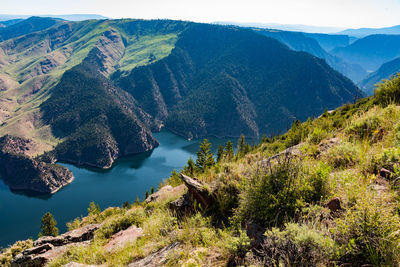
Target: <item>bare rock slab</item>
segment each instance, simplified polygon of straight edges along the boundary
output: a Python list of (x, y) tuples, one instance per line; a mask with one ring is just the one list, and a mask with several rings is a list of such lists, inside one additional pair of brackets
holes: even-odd
[(134, 242), (139, 237), (143, 234), (143, 229), (137, 227), (133, 225), (125, 230), (119, 232), (115, 234), (111, 237), (109, 242), (105, 245), (104, 249), (109, 252), (113, 251), (126, 245), (126, 244)]

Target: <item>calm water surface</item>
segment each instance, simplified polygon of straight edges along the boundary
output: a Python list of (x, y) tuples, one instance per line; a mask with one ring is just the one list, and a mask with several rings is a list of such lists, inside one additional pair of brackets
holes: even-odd
[[(5, 247), (13, 242), (31, 237), (36, 238), (40, 230), (41, 218), (43, 214), (49, 211), (54, 215), (61, 233), (66, 231), (66, 223), (81, 215), (86, 216), (88, 204), (92, 201), (98, 203), (102, 209), (111, 206), (121, 206), (124, 201), (133, 202), (137, 197), (144, 198), (144, 193), (152, 187), (157, 188), (160, 182), (169, 176), (173, 169), (179, 169), (185, 165), (190, 156), (194, 156), (199, 147), (200, 140), (190, 141), (164, 130), (154, 135), (161, 145), (152, 151), (117, 160), (111, 170), (103, 171), (76, 167), (68, 164), (61, 164), (67, 167), (73, 172), (75, 179), (72, 183), (53, 195), (41, 196), (34, 196), (19, 192), (12, 192), (0, 179), (0, 247)], [(228, 139), (211, 138), (209, 140), (213, 145), (214, 152), (220, 144), (224, 144)]]

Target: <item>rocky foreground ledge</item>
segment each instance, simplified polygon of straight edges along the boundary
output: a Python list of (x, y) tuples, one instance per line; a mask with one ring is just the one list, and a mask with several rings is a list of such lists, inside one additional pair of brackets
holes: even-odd
[(40, 160), (29, 157), (26, 152), (29, 150), (32, 145), (32, 141), (25, 139), (8, 135), (6, 135), (0, 138), (0, 174), (3, 181), (13, 190), (26, 190), (35, 192), (52, 194), (56, 192), (64, 186), (72, 182), (74, 177), (71, 171), (64, 167), (56, 164), (46, 163)]

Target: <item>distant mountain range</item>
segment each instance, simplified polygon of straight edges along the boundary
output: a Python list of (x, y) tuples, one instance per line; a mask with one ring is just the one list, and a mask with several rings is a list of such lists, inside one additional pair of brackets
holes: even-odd
[[(329, 54), (325, 49), (321, 47), (319, 40), (327, 46), (333, 46), (334, 43), (344, 45), (348, 44), (350, 40), (347, 36), (315, 34), (309, 34), (298, 32), (272, 30), (255, 28), (253, 30), (257, 33), (276, 39), (285, 44), (290, 48), (294, 50), (307, 52), (317, 57), (324, 59), (331, 67), (357, 82), (363, 79), (367, 73), (361, 66), (355, 63), (348, 63), (341, 58)], [(330, 35), (330, 38), (326, 37)]]
[(340, 57), (350, 63), (362, 65), (367, 71), (374, 71), (378, 69), (381, 65), (399, 56), (400, 56), (400, 35), (388, 35), (378, 34), (376, 35), (370, 35), (358, 40), (351, 44), (345, 47), (338, 47), (330, 52), (334, 55)]
[(0, 101), (0, 135), (11, 134), (33, 140), (30, 153), (50, 162), (56, 159), (83, 165), (107, 168), (119, 157), (152, 149), (158, 144), (150, 132), (158, 130), (164, 125), (171, 130), (189, 138), (209, 135), (224, 136), (238, 136), (242, 133), (255, 137), (265, 134), (282, 133), (296, 119), (303, 120), (356, 99), (362, 94), (351, 81), (333, 69), (321, 59), (304, 52), (297, 52), (276, 40), (243, 28), (167, 20), (89, 20), (78, 22), (63, 21), (58, 19), (34, 17), (0, 29)]
[(225, 25), (233, 25), (243, 27), (252, 27), (272, 29), (276, 29), (286, 31), (293, 31), (311, 33), (336, 33), (345, 29), (346, 28), (334, 27), (330, 27), (316, 26), (297, 24), (290, 24), (268, 23), (255, 23), (250, 22), (246, 23), (245, 22), (225, 21), (216, 21), (218, 22), (213, 22), (214, 24)]
[(339, 32), (339, 34), (343, 34), (353, 36), (359, 38), (361, 38), (369, 35), (378, 34), (400, 34), (400, 25), (396, 25), (396, 26), (380, 28), (367, 28), (351, 29), (347, 29)]
[[(48, 15), (44, 14), (42, 15), (36, 15), (34, 16), (38, 17), (59, 18), (60, 19), (72, 21), (80, 21), (94, 19), (109, 19), (106, 17), (101, 15), (93, 14), (68, 14), (52, 15)], [(0, 23), (3, 23), (3, 21), (6, 21), (18, 19), (26, 19), (32, 17), (32, 15), (18, 15), (0, 14)]]

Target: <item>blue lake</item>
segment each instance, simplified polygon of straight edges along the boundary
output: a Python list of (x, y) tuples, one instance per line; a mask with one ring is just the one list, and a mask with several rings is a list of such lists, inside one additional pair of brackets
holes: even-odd
[[(146, 191), (152, 187), (157, 188), (160, 182), (169, 176), (173, 169), (179, 169), (185, 165), (190, 156), (194, 157), (202, 140), (195, 140), (189, 141), (168, 131), (164, 130), (158, 133), (154, 133), (155, 138), (160, 142), (160, 146), (149, 152), (128, 157), (117, 160), (111, 169), (104, 171), (76, 167), (68, 164), (62, 164), (70, 169), (76, 177), (72, 183), (53, 195), (37, 196), (19, 192), (12, 192), (0, 179), (0, 247), (5, 247), (17, 240), (22, 240), (31, 237), (36, 238), (40, 230), (41, 218), (48, 211), (52, 213), (57, 221), (61, 233), (66, 231), (66, 223), (77, 217), (86, 215), (88, 206), (91, 201), (98, 203), (102, 209), (111, 206), (120, 206), (126, 201), (133, 202), (138, 196), (142, 200)], [(228, 139), (223, 139), (210, 137), (209, 140), (212, 144), (214, 153), (220, 144), (225, 144)]]

